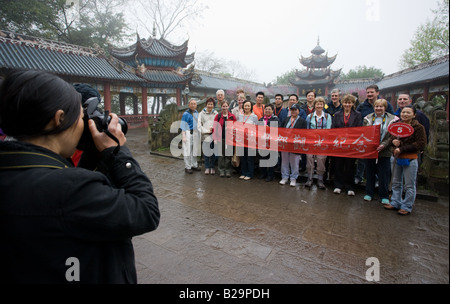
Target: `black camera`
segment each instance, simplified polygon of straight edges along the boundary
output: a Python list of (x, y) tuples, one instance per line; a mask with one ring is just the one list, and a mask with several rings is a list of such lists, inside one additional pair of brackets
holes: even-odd
[[(84, 128), (83, 133), (77, 147), (79, 150), (86, 151), (97, 151), (93, 142), (92, 136), (89, 130), (88, 123), (89, 119), (91, 119), (95, 122), (98, 132), (106, 132), (107, 136), (111, 136), (108, 130), (108, 127), (111, 120), (111, 116), (109, 116), (109, 112), (101, 113), (98, 108), (98, 105), (100, 102), (99, 98), (95, 97), (91, 97), (84, 101), (82, 105), (84, 113)], [(121, 126), (123, 134), (126, 134), (128, 130), (128, 125), (125, 119), (119, 117), (119, 123)]]

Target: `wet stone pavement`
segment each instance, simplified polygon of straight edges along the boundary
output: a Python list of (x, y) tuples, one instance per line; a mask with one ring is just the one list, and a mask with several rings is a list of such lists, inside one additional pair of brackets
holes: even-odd
[(185, 174), (183, 160), (150, 154), (146, 129), (131, 129), (127, 135), (127, 145), (153, 183), (155, 193), (159, 201), (161, 213), (160, 227), (155, 231), (133, 238), (139, 284), (301, 284), (305, 283), (356, 284), (375, 283), (367, 281), (366, 274), (375, 277), (377, 263), (367, 259), (373, 257), (379, 262), (379, 284), (410, 284), (449, 283), (449, 199), (441, 196), (436, 202), (418, 199), (410, 216), (401, 216), (394, 212), (385, 210), (379, 201), (365, 202), (363, 189), (358, 189), (354, 197), (334, 194), (331, 185), (322, 191), (314, 185), (310, 191), (302, 186), (305, 181), (300, 178), (296, 187), (279, 185), (279, 175), (272, 183), (257, 179), (242, 181), (235, 173), (230, 179), (204, 175), (203, 171)]

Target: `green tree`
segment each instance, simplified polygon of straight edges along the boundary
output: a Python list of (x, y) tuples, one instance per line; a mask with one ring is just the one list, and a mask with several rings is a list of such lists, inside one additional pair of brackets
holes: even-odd
[(340, 78), (343, 80), (355, 79), (372, 78), (381, 78), (385, 75), (384, 74), (382, 70), (374, 67), (367, 67), (365, 65), (361, 66), (357, 66), (355, 69), (350, 69), (348, 73), (344, 74), (346, 73), (341, 74)]
[(108, 44), (121, 44), (123, 40), (130, 37), (126, 33), (129, 28), (124, 18), (124, 14), (120, 11), (127, 2), (124, 0), (87, 0), (83, 8), (80, 7), (79, 26), (76, 32), (72, 37), (74, 40), (82, 42), (82, 38), (88, 37), (88, 42), (90, 46), (96, 44), (105, 49), (106, 49)]
[(443, 0), (439, 4), (438, 9), (431, 11), (434, 13), (434, 17), (432, 21), (428, 21), (416, 30), (414, 37), (411, 41), (411, 47), (405, 51), (400, 60), (399, 66), (401, 69), (412, 67), (421, 63), (429, 61), (445, 55), (449, 54), (449, 0)]
[(290, 69), (292, 70), (288, 71), (281, 75), (276, 77), (276, 79), (272, 81), (274, 85), (290, 85), (290, 81), (288, 80), (294, 79), (296, 75), (296, 69)]
[[(55, 38), (54, 32), (56, 25), (59, 25), (59, 20), (60, 12), (59, 8), (61, 0), (23, 0), (19, 1), (7, 0), (0, 0), (0, 29), (7, 30), (12, 30), (18, 33), (49, 38)], [(59, 30), (62, 27), (58, 26)]]
[(123, 14), (120, 10), (125, 5), (125, 0), (83, 0), (71, 1), (77, 5), (67, 6), (68, 1), (64, 0), (22, 0), (18, 1), (6, 0), (0, 0), (0, 29), (10, 29), (17, 33), (46, 38), (73, 44), (91, 47), (97, 44), (101, 47), (106, 48), (108, 43), (119, 43), (126, 37), (125, 32), (128, 28), (125, 21)]

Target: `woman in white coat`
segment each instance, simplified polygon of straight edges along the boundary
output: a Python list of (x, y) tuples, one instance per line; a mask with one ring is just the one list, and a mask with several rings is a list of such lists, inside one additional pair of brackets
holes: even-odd
[(206, 106), (199, 114), (198, 122), (197, 126), (199, 131), (201, 135), (202, 145), (202, 152), (204, 157), (205, 171), (206, 175), (210, 174), (215, 175), (215, 168), (214, 170), (215, 163), (214, 142), (212, 139), (212, 133), (214, 121), (215, 116), (218, 114), (216, 110), (214, 110), (215, 102), (214, 98), (208, 98), (206, 102)]

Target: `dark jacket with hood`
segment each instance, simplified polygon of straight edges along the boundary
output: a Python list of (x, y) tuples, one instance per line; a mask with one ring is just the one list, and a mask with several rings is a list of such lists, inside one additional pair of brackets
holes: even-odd
[[(373, 105), (367, 99), (355, 109), (361, 113), (362, 119), (362, 120), (369, 114), (373, 113), (374, 111)], [(391, 113), (389, 114), (394, 114), (394, 110), (392, 105), (388, 102), (386, 112)]]

